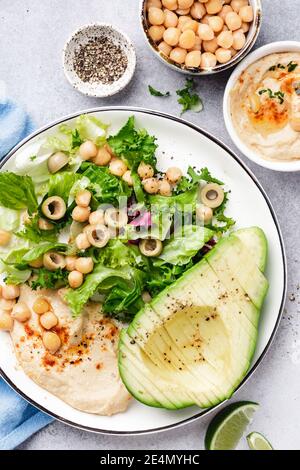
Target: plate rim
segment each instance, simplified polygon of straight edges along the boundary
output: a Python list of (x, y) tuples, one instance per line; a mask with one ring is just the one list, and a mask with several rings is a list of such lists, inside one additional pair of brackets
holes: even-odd
[[(68, 114), (50, 122), (30, 134), (11, 149), (0, 161), (0, 172), (4, 165), (21, 147), (34, 138), (53, 127), (66, 121), (77, 117), (83, 114), (90, 114), (105, 111), (124, 111), (143, 114), (152, 115), (176, 122), (196, 131), (210, 140), (219, 146), (224, 150), (237, 162), (253, 181), (264, 198), (266, 202), (278, 233), (283, 264), (283, 292), (276, 322), (269, 340), (256, 362), (247, 373), (243, 380), (235, 390), (233, 395), (242, 388), (259, 367), (264, 359), (272, 344), (279, 327), (280, 322), (282, 318), (287, 292), (287, 260), (283, 237), (275, 211), (269, 198), (266, 192), (254, 174), (237, 154), (225, 143), (201, 127), (186, 120), (171, 114), (147, 108), (130, 106), (99, 106)], [(222, 406), (232, 397), (211, 408), (202, 411), (188, 418), (186, 418), (176, 423), (147, 430), (126, 431), (104, 430), (77, 423), (56, 414), (48, 410), (20, 390), (4, 372), (0, 366), (0, 377), (16, 392), (30, 404), (39, 410), (61, 422), (75, 428), (97, 434), (121, 436), (148, 435), (178, 428), (198, 420), (203, 417), (208, 415)]]

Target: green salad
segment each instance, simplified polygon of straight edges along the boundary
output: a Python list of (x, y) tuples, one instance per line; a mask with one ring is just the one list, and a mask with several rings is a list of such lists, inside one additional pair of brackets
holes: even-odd
[(74, 316), (80, 315), (89, 299), (101, 302), (105, 313), (122, 320), (130, 320), (144, 304), (177, 279), (206, 253), (234, 225), (235, 221), (225, 215), (229, 192), (224, 189), (224, 183), (213, 177), (206, 167), (199, 170), (189, 167), (185, 176), (178, 167), (171, 167), (165, 172), (159, 171), (156, 158), (157, 140), (145, 130), (137, 127), (132, 115), (116, 135), (109, 135), (109, 126), (92, 115), (82, 115), (69, 125), (60, 125), (54, 132), (40, 139), (35, 146), (35, 152), (16, 164), (13, 172), (0, 172), (0, 248), (1, 268), (6, 284), (17, 285), (28, 283), (33, 290), (65, 288), (64, 297)]

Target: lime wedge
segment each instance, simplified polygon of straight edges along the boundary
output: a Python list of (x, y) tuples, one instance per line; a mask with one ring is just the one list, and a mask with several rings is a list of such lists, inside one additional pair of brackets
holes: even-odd
[(251, 432), (247, 437), (247, 441), (250, 449), (259, 451), (264, 450), (273, 450), (272, 446), (271, 445), (267, 439), (261, 434), (257, 432)]
[(227, 407), (214, 417), (207, 430), (205, 438), (205, 448), (208, 450), (234, 450), (237, 446), (251, 420), (254, 413), (260, 406), (256, 403), (246, 401), (241, 402), (237, 402)]

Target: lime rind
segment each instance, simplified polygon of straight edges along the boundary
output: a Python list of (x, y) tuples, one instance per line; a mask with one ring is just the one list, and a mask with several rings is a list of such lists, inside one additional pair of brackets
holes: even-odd
[(264, 450), (273, 450), (273, 448), (269, 441), (260, 433), (256, 432), (251, 432), (247, 437), (247, 439), (248, 445), (251, 450), (255, 450), (259, 451)]

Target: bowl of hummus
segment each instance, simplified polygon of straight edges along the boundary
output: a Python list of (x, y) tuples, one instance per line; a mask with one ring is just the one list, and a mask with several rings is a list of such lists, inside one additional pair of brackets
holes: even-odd
[(266, 168), (281, 171), (300, 171), (300, 42), (284, 41), (266, 45), (250, 54), (236, 69), (230, 77), (225, 91), (223, 109), (225, 122), (228, 132), (239, 150), (254, 162)]

